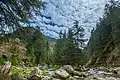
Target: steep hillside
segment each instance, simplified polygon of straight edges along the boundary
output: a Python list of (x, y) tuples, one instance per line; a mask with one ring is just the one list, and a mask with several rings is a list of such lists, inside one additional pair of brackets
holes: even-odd
[[(14, 46), (13, 47), (17, 46), (15, 45), (12, 44), (17, 44), (14, 42), (14, 40), (20, 43), (21, 44), (21, 43), (23, 44), (25, 49), (26, 49), (27, 55), (28, 55), (32, 58), (30, 59), (33, 65), (34, 64), (38, 64), (49, 63), (46, 61), (49, 61), (48, 58), (49, 60), (48, 56), (53, 53), (53, 49), (51, 48), (55, 45), (54, 44), (53, 38), (49, 38), (52, 39), (50, 41), (48, 37), (47, 37), (43, 35), (40, 31), (32, 27), (25, 27), (21, 28), (13, 32), (14, 33), (6, 34), (3, 38), (1, 35), (0, 39), (1, 47), (5, 47), (4, 46), (6, 47), (6, 43), (8, 47), (12, 48), (12, 45)], [(19, 55), (17, 51), (16, 53), (15, 51), (15, 53)], [(21, 47), (21, 45), (16, 45), (18, 46)], [(9, 51), (5, 50), (6, 51), (9, 53)], [(4, 52), (1, 52), (2, 55)], [(19, 53), (21, 53), (20, 55), (23, 56), (21, 55), (22, 53), (22, 52)], [(25, 50), (20, 50), (23, 51)]]
[(111, 1), (111, 4), (107, 4), (106, 7), (105, 11), (106, 11), (102, 19), (100, 19), (100, 23), (97, 24), (97, 26), (96, 30), (93, 30), (92, 35), (89, 42), (88, 47), (88, 52), (91, 57), (92, 55), (92, 57), (88, 63), (88, 64), (98, 66), (102, 65), (107, 66), (120, 66), (120, 17), (119, 19), (120, 14), (119, 9), (120, 11), (120, 6), (119, 8), (120, 3), (113, 1)]
[(20, 42), (17, 41), (20, 39), (16, 38), (15, 40), (13, 39), (12, 38), (10, 42), (10, 39), (9, 42), (4, 42), (0, 44), (0, 63), (1, 65), (4, 61), (8, 61), (8, 60), (12, 62), (13, 65), (23, 65), (27, 64), (27, 62), (29, 59), (29, 55), (26, 48), (25, 49), (25, 45)]

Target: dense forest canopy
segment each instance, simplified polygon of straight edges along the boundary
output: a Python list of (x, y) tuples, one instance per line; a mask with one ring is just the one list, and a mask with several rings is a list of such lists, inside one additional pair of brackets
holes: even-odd
[(97, 64), (96, 65), (100, 64), (105, 65), (119, 65), (119, 63), (117, 63), (117, 59), (119, 62), (118, 58), (119, 60), (119, 48), (120, 50), (119, 46), (120, 38), (119, 40), (120, 36), (119, 38), (120, 30), (119, 26), (120, 16), (119, 18), (120, 14), (120, 2), (118, 1), (111, 0), (110, 3), (105, 5), (105, 12), (102, 19), (101, 17), (98, 24), (97, 22), (97, 26), (96, 29), (91, 32), (91, 36), (90, 40), (88, 44), (88, 51), (90, 56), (93, 56), (94, 54), (94, 59), (96, 59), (95, 62), (91, 63), (93, 64)]
[(32, 19), (34, 16), (39, 14), (40, 13), (40, 9), (42, 5), (42, 1), (40, 0), (0, 0), (0, 33), (4, 34), (6, 31), (13, 31), (22, 26), (23, 28), (23, 25), (27, 25), (31, 24), (29, 23), (29, 19)]

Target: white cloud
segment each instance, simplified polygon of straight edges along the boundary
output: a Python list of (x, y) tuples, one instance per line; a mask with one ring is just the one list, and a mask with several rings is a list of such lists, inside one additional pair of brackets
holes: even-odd
[[(85, 37), (89, 38), (90, 36), (90, 29), (91, 31), (92, 27), (95, 27), (96, 22), (97, 22), (100, 16), (101, 18), (104, 12), (104, 8), (105, 4), (109, 1), (107, 0), (43, 0), (48, 3), (47, 4), (45, 9), (41, 11), (42, 13), (43, 14), (47, 16), (51, 17), (51, 20), (49, 20), (43, 17), (44, 18), (38, 18), (40, 17), (36, 18), (39, 20), (40, 24), (41, 25), (47, 27), (49, 29), (51, 29), (51, 31), (48, 31), (45, 27), (44, 32), (44, 33), (48, 35), (52, 35), (56, 37), (59, 35), (54, 32), (52, 32), (52, 30), (58, 32), (63, 29), (63, 30), (68, 28), (65, 27), (71, 27), (73, 24), (74, 20), (78, 20), (80, 25), (81, 25), (86, 29), (86, 33)], [(46, 23), (52, 22), (59, 25), (64, 25), (63, 28), (58, 28), (58, 26), (57, 25), (53, 26), (48, 25), (41, 23), (44, 22), (48, 22)]]

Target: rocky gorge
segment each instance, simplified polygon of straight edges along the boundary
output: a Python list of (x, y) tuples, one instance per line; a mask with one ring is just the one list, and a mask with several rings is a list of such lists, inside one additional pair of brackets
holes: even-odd
[(12, 66), (10, 62), (6, 62), (4, 65), (0, 66), (0, 80), (120, 80), (120, 67), (112, 67), (110, 68), (102, 67), (86, 68), (82, 66), (76, 67), (69, 65), (65, 65), (61, 67), (56, 65), (57, 66), (40, 66), (40, 65), (36, 67), (22, 67)]

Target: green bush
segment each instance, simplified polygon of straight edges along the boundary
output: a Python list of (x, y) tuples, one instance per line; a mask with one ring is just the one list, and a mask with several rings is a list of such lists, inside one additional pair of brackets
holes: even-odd
[(11, 61), (13, 65), (15, 65), (19, 64), (19, 58), (16, 56), (12, 56), (10, 59), (10, 63)]
[(5, 59), (1, 57), (0, 58), (0, 64), (4, 63)]

